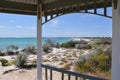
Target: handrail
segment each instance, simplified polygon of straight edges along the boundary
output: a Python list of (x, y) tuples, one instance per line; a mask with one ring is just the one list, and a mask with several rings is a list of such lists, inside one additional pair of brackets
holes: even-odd
[[(70, 78), (71, 75), (77, 77), (75, 78), (80, 77), (81, 77), (85, 80), (85, 79), (94, 80), (108, 80), (103, 78), (102, 78), (88, 75), (75, 72), (69, 71), (62, 69), (61, 69), (54, 67), (42, 64), (42, 67), (45, 68), (46, 74), (45, 73), (46, 77), (46, 80), (47, 80), (47, 69), (50, 69), (50, 73), (51, 77), (50, 76), (51, 79), (49, 80), (52, 80), (52, 70), (55, 71), (61, 72), (62, 74), (62, 80), (65, 80), (63, 79), (64, 77), (63, 73), (64, 74), (68, 74), (68, 77)], [(67, 79), (69, 80), (71, 79)], [(77, 80), (77, 79), (76, 78), (76, 80)]]

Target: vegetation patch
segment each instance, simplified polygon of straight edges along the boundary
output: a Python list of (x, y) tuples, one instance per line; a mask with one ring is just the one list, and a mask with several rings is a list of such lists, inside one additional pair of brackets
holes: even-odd
[(36, 54), (36, 50), (35, 46), (31, 45), (33, 46), (27, 45), (29, 46), (25, 46), (27, 47), (23, 50), (25, 53)]
[(81, 57), (75, 61), (74, 62), (75, 67), (76, 65), (76, 71), (83, 72), (84, 73), (85, 72), (89, 72), (93, 73), (97, 71), (104, 72), (109, 72), (107, 71), (111, 70), (111, 57), (107, 55), (103, 50), (101, 54), (100, 52), (98, 55), (98, 53), (95, 55), (92, 54), (92, 55), (86, 58), (85, 57)]
[(62, 43), (61, 46), (62, 47), (67, 48), (71, 48), (84, 49), (91, 49), (93, 47), (89, 44), (88, 43), (88, 42), (84, 40), (80, 40), (82, 41), (70, 41), (66, 43)]
[(9, 65), (8, 60), (7, 60), (3, 58), (1, 58), (0, 61), (3, 67), (4, 66), (8, 66)]
[(43, 51), (47, 53), (51, 52), (52, 48), (51, 47), (47, 45), (43, 45)]
[(18, 54), (16, 59), (15, 62), (16, 67), (18, 67), (22, 68), (26, 65), (28, 56), (26, 53), (22, 53)]

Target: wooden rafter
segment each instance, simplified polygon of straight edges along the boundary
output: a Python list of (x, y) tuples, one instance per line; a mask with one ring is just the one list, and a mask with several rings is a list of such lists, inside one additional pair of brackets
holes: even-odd
[[(77, 12), (81, 10), (86, 10), (86, 11), (90, 9), (105, 8), (112, 6), (112, 0), (51, 0), (47, 1), (48, 0), (43, 0), (43, 6), (42, 10), (44, 15), (51, 15), (56, 14), (54, 15), (61, 13), (63, 14), (64, 13)], [(37, 4), (35, 4), (36, 2), (36, 0), (23, 0), (23, 2), (20, 0), (0, 0), (0, 12), (12, 13), (19, 14), (35, 15), (37, 15)], [(107, 5), (108, 6), (104, 5), (103, 5), (105, 1), (106, 1)], [(87, 1), (86, 3), (84, 2)], [(33, 4), (31, 3), (34, 2)]]

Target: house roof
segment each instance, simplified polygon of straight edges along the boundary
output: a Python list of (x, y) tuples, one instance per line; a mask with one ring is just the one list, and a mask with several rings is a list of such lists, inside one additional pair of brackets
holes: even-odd
[[(111, 7), (112, 5), (112, 0), (42, 0), (42, 7), (43, 5), (42, 11), (43, 15), (48, 16), (48, 15), (61, 14), (67, 13), (76, 12), (84, 10), (96, 9), (101, 8)], [(37, 15), (37, 0), (0, 0), (0, 12), (9, 13), (20, 14), (33, 15)]]

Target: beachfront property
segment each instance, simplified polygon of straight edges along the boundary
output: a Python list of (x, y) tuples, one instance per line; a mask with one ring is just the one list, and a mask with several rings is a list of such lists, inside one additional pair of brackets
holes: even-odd
[[(42, 65), (42, 54), (41, 56), (42, 50), (42, 25), (51, 20), (57, 17), (61, 16), (65, 14), (74, 13), (84, 13), (93, 14), (101, 16), (108, 18), (112, 18), (113, 22), (113, 27), (112, 44), (112, 80), (118, 80), (120, 77), (120, 70), (119, 68), (120, 64), (119, 59), (120, 53), (119, 55), (120, 49), (120, 41), (119, 43), (120, 35), (120, 4), (120, 0), (89, 0), (91, 1), (85, 0), (1, 0), (0, 3), (0, 12), (7, 13), (19, 14), (30, 15), (37, 16), (37, 80), (42, 80), (42, 66), (43, 68), (44, 66), (46, 75), (45, 74), (46, 80), (48, 79), (47, 74), (47, 69), (50, 69), (50, 80), (52, 80), (55, 78), (53, 77), (52, 76), (52, 71), (54, 71), (54, 70), (62, 73), (61, 78), (62, 76), (62, 80), (64, 80), (64, 74), (68, 74), (68, 80), (70, 80), (72, 75), (76, 77), (75, 80), (79, 80), (78, 79), (77, 77), (81, 77), (85, 80), (87, 79), (94, 80), (106, 80), (104, 79), (87, 75), (75, 73), (70, 71), (66, 71), (61, 69), (56, 68), (45, 65)], [(107, 13), (107, 9), (108, 7), (112, 7), (113, 16), (108, 16)], [(101, 8), (105, 11), (102, 13), (98, 13), (97, 10), (98, 8)], [(91, 9), (94, 10), (91, 12), (87, 11)], [(44, 16), (45, 20), (43, 22), (42, 19)]]

